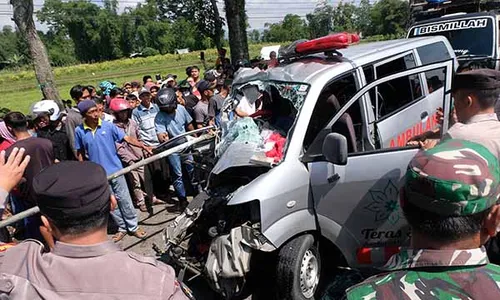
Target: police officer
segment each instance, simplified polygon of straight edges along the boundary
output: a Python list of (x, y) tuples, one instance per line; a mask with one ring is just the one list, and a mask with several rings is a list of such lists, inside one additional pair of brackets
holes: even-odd
[(487, 69), (479, 69), (457, 74), (454, 79), (452, 87), (454, 102), (458, 123), (451, 127), (444, 138), (451, 138), (469, 140), (483, 145), (500, 159), (500, 123), (495, 112), (495, 106), (500, 94), (500, 72), (495, 70)]
[(450, 139), (427, 151), (420, 151), (409, 164), (401, 194), (401, 206), (411, 228), (411, 249), (402, 249), (400, 253), (393, 256), (384, 267), (385, 273), (373, 277), (347, 290), (347, 299), (498, 299), (500, 295), (500, 266), (489, 263), (486, 251), (482, 246), (489, 238), (495, 235), (500, 224), (500, 205), (496, 204), (500, 186), (500, 175), (498, 158), (482, 145), (462, 140)]
[(53, 240), (47, 240), (48, 244), (53, 246), (50, 252), (45, 252), (42, 244), (38, 241), (28, 240), (0, 254), (0, 298), (21, 299), (188, 299), (176, 279), (172, 268), (150, 257), (145, 257), (123, 251), (107, 238), (107, 226), (111, 208), (116, 206), (116, 201), (112, 198), (105, 171), (101, 166), (91, 162), (77, 162), (65, 161), (47, 168), (34, 178), (33, 187), (42, 214), (43, 232), (51, 233)]
[[(500, 123), (495, 112), (495, 105), (500, 95), (500, 72), (495, 70), (487, 69), (478, 69), (460, 73), (455, 75), (452, 85), (452, 90), (454, 101), (454, 106), (458, 122), (452, 126), (444, 136), (443, 139), (447, 139), (451, 138), (469, 140), (483, 145), (500, 158)], [(429, 132), (413, 139), (415, 141), (420, 140), (425, 148), (432, 148), (438, 140), (441, 132)]]

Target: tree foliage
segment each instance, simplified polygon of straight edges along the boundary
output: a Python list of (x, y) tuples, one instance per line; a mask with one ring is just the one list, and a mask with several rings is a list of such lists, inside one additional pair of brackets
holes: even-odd
[(220, 49), (222, 46), (223, 32), (222, 28), (224, 24), (224, 19), (219, 16), (216, 0), (186, 0), (182, 1), (174, 0), (156, 0), (161, 18), (165, 20), (175, 21), (179, 19), (190, 20), (196, 27), (200, 35), (198, 37), (206, 36), (211, 38), (216, 46)]
[[(369, 0), (361, 0), (358, 5), (346, 2), (339, 2), (336, 6), (332, 6), (329, 1), (324, 0), (320, 2), (313, 12), (306, 15), (305, 21), (296, 15), (287, 15), (282, 22), (270, 24), (266, 24), (266, 28), (262, 34), (262, 41), (269, 42), (285, 42), (300, 39), (306, 39), (315, 38), (327, 35), (334, 32), (356, 32), (361, 33), (365, 36), (384, 36), (389, 35), (399, 37), (404, 36), (405, 31), (409, 14), (408, 2), (403, 0), (381, 0), (372, 5)], [(252, 37), (254, 33), (249, 36)]]
[[(222, 27), (225, 21), (219, 14), (217, 7), (217, 0), (146, 0), (118, 14), (118, 0), (102, 0), (98, 1), (80, 0), (45, 0), (42, 8), (37, 14), (38, 20), (47, 25), (49, 30), (39, 34), (47, 49), (52, 65), (61, 66), (84, 62), (94, 62), (126, 57), (136, 52), (157, 53), (174, 53), (176, 49), (200, 50), (215, 46), (222, 47), (223, 36)], [(225, 0), (226, 17), (231, 37), (240, 39), (230, 47), (245, 47), (247, 38), (251, 43), (264, 42), (280, 43), (300, 39), (316, 38), (335, 32), (345, 31), (362, 33), (364, 37), (371, 36), (383, 36), (400, 37), (404, 35), (409, 12), (408, 2), (401, 0), (380, 0), (372, 4), (367, 0), (338, 2), (334, 7), (329, 0), (322, 0), (313, 11), (302, 18), (296, 15), (287, 14), (281, 22), (267, 24), (263, 31), (251, 30), (244, 34), (248, 19), (243, 9), (245, 1)], [(7, 26), (0, 32), (0, 68), (8, 66), (14, 68), (31, 63), (31, 55), (26, 41), (15, 28)], [(246, 57), (245, 51), (241, 51), (236, 57)]]
[(308, 36), (308, 29), (305, 21), (297, 15), (289, 14), (285, 16), (283, 21), (278, 23), (270, 24), (269, 23), (265, 24), (266, 28), (263, 32), (262, 37), (262, 41), (267, 42), (272, 42), (291, 41), (300, 39), (304, 38)]

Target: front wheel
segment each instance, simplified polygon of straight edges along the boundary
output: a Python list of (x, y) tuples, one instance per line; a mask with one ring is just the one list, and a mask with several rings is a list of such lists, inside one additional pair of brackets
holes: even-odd
[(320, 279), (321, 264), (320, 255), (314, 238), (311, 234), (306, 234), (295, 238), (285, 244), (279, 252), (278, 257), (276, 273), (277, 285), (277, 298), (280, 299), (300, 300), (313, 299)]

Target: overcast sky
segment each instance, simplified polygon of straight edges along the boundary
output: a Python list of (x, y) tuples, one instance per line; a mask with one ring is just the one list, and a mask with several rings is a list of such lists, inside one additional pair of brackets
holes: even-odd
[[(303, 16), (313, 11), (319, 0), (303, 0), (299, 1), (293, 0), (246, 0), (246, 8), (249, 20), (250, 29), (263, 29), (265, 23), (275, 23), (280, 21), (287, 14), (291, 13)], [(0, 28), (6, 25), (14, 25), (11, 20), (12, 14), (12, 8), (9, 3), (9, 0), (0, 0)], [(135, 7), (138, 1), (130, 0), (119, 0), (120, 9), (122, 10), (126, 7)], [(34, 0), (35, 10), (40, 9), (43, 5), (44, 0)], [(221, 16), (225, 17), (225, 14), (223, 10), (223, 0), (217, 0), (219, 4), (219, 9), (221, 13)], [(47, 27), (37, 22), (37, 28), (40, 30), (46, 30)], [(103, 0), (93, 0), (91, 1), (97, 4), (102, 4)], [(332, 3), (336, 3), (336, 0), (330, 0)]]

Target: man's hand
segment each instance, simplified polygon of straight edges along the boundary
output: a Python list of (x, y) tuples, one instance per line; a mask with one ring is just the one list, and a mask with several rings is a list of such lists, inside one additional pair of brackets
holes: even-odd
[[(458, 122), (458, 119), (456, 115), (456, 111), (454, 106), (450, 112), (449, 125), (450, 127), (454, 125), (454, 124)], [(443, 125), (444, 117), (444, 112), (443, 108), (439, 107), (438, 109), (437, 107), (437, 123), (441, 125), (441, 126)]]
[(110, 197), (110, 199), (111, 211), (112, 211), (116, 210), (118, 205), (117, 206), (117, 201), (116, 197), (112, 194)]
[(163, 143), (169, 140), (168, 134), (166, 132), (164, 133), (160, 133), (158, 134), (158, 138), (161, 144), (162, 143)]
[(19, 149), (14, 147), (6, 162), (5, 155), (5, 151), (0, 151), (0, 188), (2, 188), (9, 193), (21, 180), (23, 176), (25, 170), (30, 160), (30, 156), (28, 155), (24, 157), (25, 149), (23, 148)]
[(143, 145), (142, 149), (147, 153), (151, 155), (153, 154), (153, 148), (149, 146)]
[(439, 140), (437, 139), (428, 139), (422, 142), (419, 142), (420, 147), (423, 149), (428, 150), (434, 147), (438, 144)]

